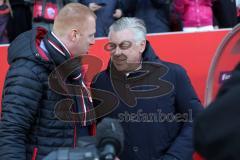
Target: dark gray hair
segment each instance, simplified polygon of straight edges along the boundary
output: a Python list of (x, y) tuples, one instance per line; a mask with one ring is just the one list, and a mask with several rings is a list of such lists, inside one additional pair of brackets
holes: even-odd
[(135, 40), (136, 42), (140, 42), (144, 40), (146, 40), (146, 33), (147, 35), (146, 27), (144, 21), (138, 18), (132, 17), (123, 17), (113, 23), (110, 27), (108, 36), (110, 37), (110, 35), (112, 31), (116, 32), (121, 31), (125, 29), (130, 29), (134, 32), (135, 36)]

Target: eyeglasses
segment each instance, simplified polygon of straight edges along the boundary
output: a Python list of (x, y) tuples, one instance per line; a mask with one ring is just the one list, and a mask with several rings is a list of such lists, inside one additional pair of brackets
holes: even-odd
[(119, 44), (116, 44), (112, 42), (110, 42), (104, 45), (104, 49), (107, 51), (111, 51), (110, 52), (114, 51), (117, 47), (117, 46), (122, 50), (126, 50), (130, 48), (131, 48), (132, 44), (132, 42), (130, 41), (124, 41)]

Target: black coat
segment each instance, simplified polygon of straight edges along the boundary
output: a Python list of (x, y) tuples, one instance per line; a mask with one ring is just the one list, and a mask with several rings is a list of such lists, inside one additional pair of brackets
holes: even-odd
[(239, 115), (240, 111), (240, 64), (238, 64), (230, 79), (226, 81), (220, 89), (215, 101), (210, 104), (205, 111), (200, 114), (196, 121), (194, 128), (194, 144), (197, 151), (204, 157), (209, 160), (225, 160), (229, 159), (234, 160), (239, 160), (239, 151), (240, 145), (239, 141), (240, 129), (240, 119)]
[(2, 103), (2, 118), (0, 122), (0, 155), (1, 159), (10, 160), (31, 160), (35, 151), (36, 159), (41, 159), (50, 152), (59, 147), (73, 147), (74, 139), (74, 127), (78, 132), (76, 137), (89, 135), (89, 127), (82, 127), (77, 123), (66, 122), (58, 119), (55, 115), (55, 104), (66, 97), (66, 96), (57, 93), (50, 89), (48, 82), (48, 78), (54, 67), (51, 61), (46, 61), (41, 58), (36, 48), (36, 35), (40, 36), (40, 31), (32, 30), (19, 35), (11, 44), (8, 51), (8, 62), (10, 65), (5, 82)]

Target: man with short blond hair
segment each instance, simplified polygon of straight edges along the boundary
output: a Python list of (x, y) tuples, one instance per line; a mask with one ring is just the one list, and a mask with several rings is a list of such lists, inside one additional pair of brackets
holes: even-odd
[[(92, 108), (91, 98), (87, 89), (82, 79), (81, 66), (73, 72), (66, 73), (66, 77), (62, 77), (57, 70), (61, 67), (62, 70), (67, 70), (72, 67), (71, 58), (86, 54), (89, 46), (95, 43), (94, 35), (96, 30), (95, 25), (96, 17), (92, 11), (85, 6), (78, 3), (70, 3), (61, 9), (55, 20), (52, 33), (41, 27), (26, 32), (17, 37), (11, 44), (8, 51), (8, 62), (10, 66), (6, 77), (2, 102), (2, 118), (0, 122), (0, 155), (1, 159), (10, 160), (36, 160), (42, 159), (49, 153), (59, 147), (77, 147), (77, 139), (82, 136), (94, 135), (95, 121), (89, 121), (86, 112)], [(81, 89), (77, 95), (70, 94), (66, 84), (81, 86)], [(64, 105), (63, 111), (57, 107), (62, 101), (67, 99), (73, 102), (70, 106)], [(79, 116), (75, 114), (75, 117), (71, 117), (70, 113), (77, 113), (79, 112), (86, 116)], [(66, 119), (59, 117), (62, 113)], [(57, 88), (54, 84), (60, 84)], [(66, 61), (69, 65), (64, 65)]]

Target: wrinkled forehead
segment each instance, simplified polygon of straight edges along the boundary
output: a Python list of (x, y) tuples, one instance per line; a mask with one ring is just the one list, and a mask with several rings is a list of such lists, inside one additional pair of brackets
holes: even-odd
[(133, 41), (135, 41), (134, 38), (135, 37), (134, 32), (130, 29), (123, 29), (125, 30), (117, 31), (112, 30), (109, 35), (109, 41), (114, 43), (119, 44), (125, 41), (135, 42)]

